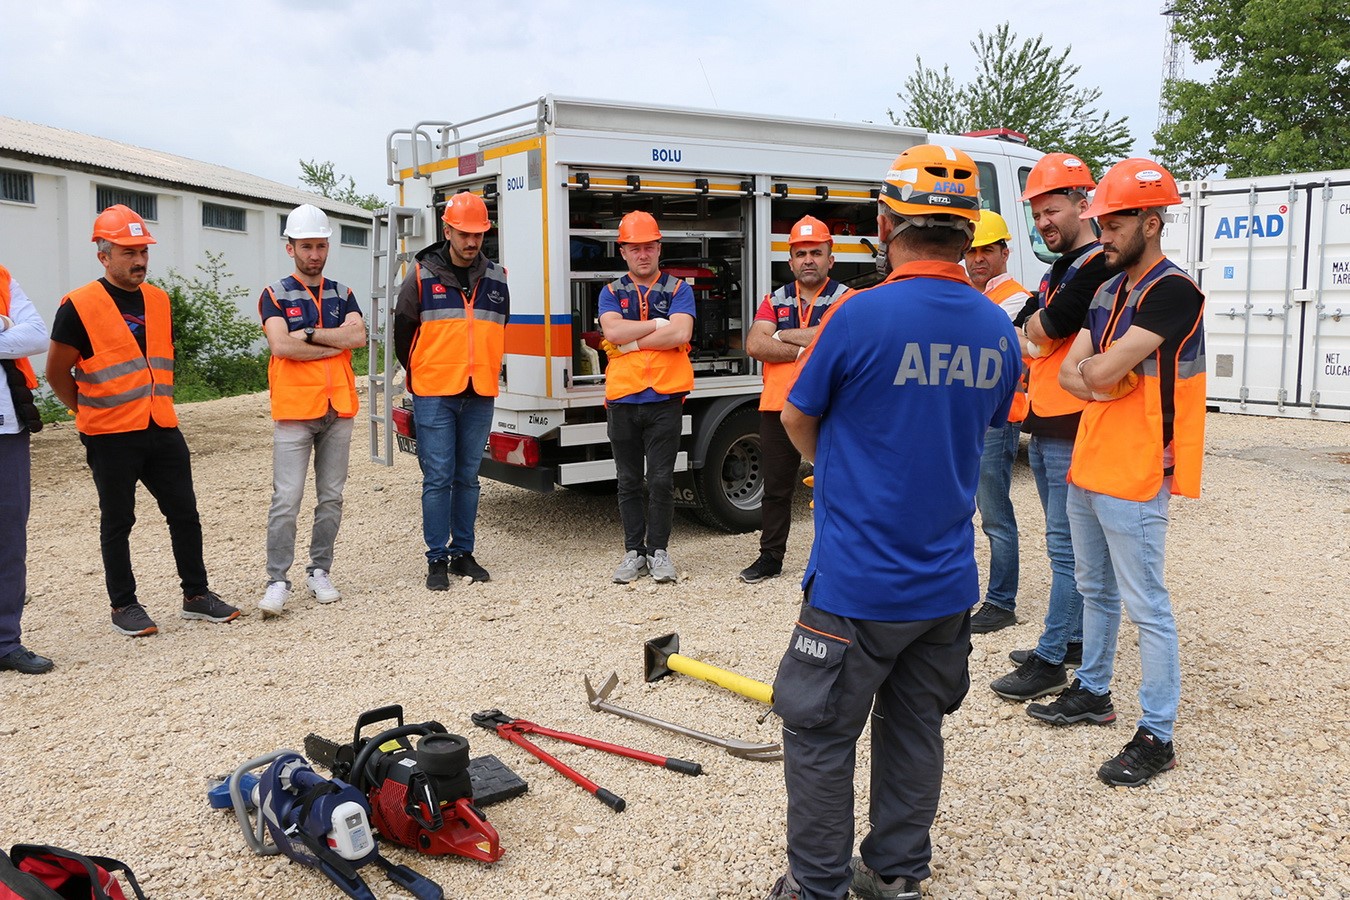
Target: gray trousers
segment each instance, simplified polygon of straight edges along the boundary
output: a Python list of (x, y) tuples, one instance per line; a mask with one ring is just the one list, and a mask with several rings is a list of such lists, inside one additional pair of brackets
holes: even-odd
[(13, 434), (0, 434), (0, 469), (5, 483), (0, 488), (0, 657), (21, 647), (21, 621), (26, 593), (26, 532), (31, 506), (31, 460), (29, 431)]
[(354, 418), (339, 418), (331, 407), (324, 417), (311, 420), (284, 420), (275, 422), (273, 465), (274, 491), (269, 512), (267, 535), (267, 576), (269, 581), (286, 581), (289, 587), (288, 573), (294, 560), (297, 519), (313, 450), (317, 504), (315, 510), (307, 570), (321, 569), (331, 571), (335, 541), (342, 515), (343, 493), (347, 477)]
[(859, 848), (864, 862), (885, 879), (903, 876), (921, 881), (930, 875), (931, 846), (929, 833), (939, 802), (944, 762), (942, 718), (957, 709), (969, 689), (968, 655), (971, 647), (968, 609), (940, 619), (910, 622), (880, 622), (845, 618), (810, 607), (808, 594), (774, 682), (774, 708), (783, 720), (789, 866), (806, 900), (834, 900), (848, 896), (850, 877), (848, 866), (854, 839), (854, 777), (857, 739), (872, 714), (872, 763), (869, 816), (872, 828)]

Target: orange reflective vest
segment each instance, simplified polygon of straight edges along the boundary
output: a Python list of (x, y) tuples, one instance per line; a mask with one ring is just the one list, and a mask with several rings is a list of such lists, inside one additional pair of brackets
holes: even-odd
[[(1172, 391), (1171, 493), (1198, 498), (1203, 457), (1206, 391), (1205, 348), (1202, 309), (1173, 359), (1162, 359), (1162, 346), (1134, 368), (1141, 381), (1135, 390), (1117, 400), (1087, 402), (1081, 417), (1068, 478), (1073, 485), (1117, 498), (1140, 502), (1155, 498), (1163, 484), (1167, 448), (1163, 444), (1165, 408), (1160, 371), (1164, 366), (1175, 369)], [(1087, 317), (1095, 353), (1103, 352), (1128, 331), (1136, 313), (1147, 301), (1150, 290), (1164, 278), (1184, 278), (1194, 287), (1191, 277), (1165, 257), (1151, 268), (1129, 292), (1122, 306), (1117, 303), (1126, 276), (1122, 273), (1105, 282), (1094, 297)]]
[[(346, 350), (338, 355), (324, 359), (304, 360), (282, 358), (274, 355), (270, 358), (268, 370), (272, 418), (276, 420), (305, 420), (323, 418), (330, 405), (340, 418), (356, 416), (359, 404), (351, 362), (351, 350)], [(265, 290), (287, 321), (296, 319), (304, 323), (315, 322), (317, 327), (340, 327), (341, 320), (327, 326), (322, 325), (323, 301), (329, 301), (330, 309), (335, 300), (340, 315), (350, 290), (336, 281), (323, 280), (320, 297), (292, 276), (268, 286)]]
[[(1038, 358), (1027, 358), (1028, 368), (1027, 389), (1030, 408), (1038, 417), (1049, 417), (1067, 415), (1082, 411), (1087, 402), (1066, 391), (1059, 385), (1059, 372), (1073, 342), (1073, 335), (1059, 342), (1056, 348), (1049, 356)], [(1049, 271), (1044, 275), (1037, 296), (1039, 308), (1043, 309), (1049, 307), (1060, 290), (1069, 283), (1084, 265), (1102, 253), (1101, 247), (1095, 244), (1070, 264), (1058, 285), (1051, 289)]]
[(505, 328), (509, 312), (509, 294), (505, 269), (485, 258), (486, 267), (470, 293), (454, 285), (447, 285), (425, 265), (418, 263), (413, 272), (419, 283), (420, 323), (410, 351), (407, 385), (412, 393), (423, 396), (452, 396), (464, 392), (471, 382), (475, 393), (484, 397), (496, 397), (499, 392), (499, 375), (504, 354)]
[[(1007, 273), (992, 279), (985, 286), (984, 295), (1000, 307), (1004, 302), (1020, 296), (1024, 299), (1031, 294)], [(1009, 423), (1019, 423), (1025, 420), (1029, 405), (1027, 393), (1027, 368), (1028, 358), (1023, 357), (1023, 373), (1018, 382), (1008, 417)]]
[[(635, 350), (610, 359), (605, 371), (606, 401), (613, 401), (639, 393), (649, 388), (666, 396), (685, 394), (693, 390), (694, 376), (689, 354), (690, 344), (685, 344), (679, 347), (661, 350)], [(645, 293), (626, 275), (610, 283), (607, 287), (622, 304), (625, 298), (635, 294), (645, 297), (653, 293), (661, 293), (672, 299), (681, 284), (681, 280), (664, 273)], [(642, 302), (637, 308), (639, 321), (649, 320), (647, 304)]]
[[(11, 304), (11, 286), (12, 276), (5, 267), (0, 266), (0, 315), (8, 316)], [(26, 358), (18, 358), (13, 361), (18, 369), (24, 376), (25, 383), (30, 390), (36, 389), (38, 382), (30, 361)]]
[[(830, 278), (814, 298), (801, 299), (796, 281), (781, 287), (766, 298), (774, 311), (778, 330), (816, 327), (828, 308), (836, 301), (842, 299), (850, 293), (850, 288)], [(764, 362), (763, 367), (763, 386), (759, 407), (760, 411), (781, 411), (799, 370), (799, 359), (788, 362)]]
[(169, 429), (179, 425), (173, 403), (174, 353), (169, 295), (148, 282), (140, 286), (145, 305), (146, 348), (144, 354), (111, 296), (97, 280), (70, 293), (61, 303), (71, 302), (87, 332), (93, 356), (78, 360), (73, 374), (77, 385), (76, 427), (81, 433), (91, 435), (131, 432), (147, 429), (152, 422)]

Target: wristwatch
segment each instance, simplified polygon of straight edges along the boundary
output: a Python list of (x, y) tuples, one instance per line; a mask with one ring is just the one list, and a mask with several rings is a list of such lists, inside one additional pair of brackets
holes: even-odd
[(308, 327), (304, 329), (305, 341), (312, 344), (316, 329), (313, 327)]

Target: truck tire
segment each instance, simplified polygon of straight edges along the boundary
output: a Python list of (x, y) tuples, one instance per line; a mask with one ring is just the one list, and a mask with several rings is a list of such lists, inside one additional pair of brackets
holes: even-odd
[(759, 431), (759, 411), (752, 405), (731, 413), (717, 428), (710, 440), (703, 467), (694, 473), (694, 490), (698, 505), (696, 511), (699, 518), (710, 526), (732, 533), (741, 533), (761, 528), (761, 504), (764, 488), (764, 479)]

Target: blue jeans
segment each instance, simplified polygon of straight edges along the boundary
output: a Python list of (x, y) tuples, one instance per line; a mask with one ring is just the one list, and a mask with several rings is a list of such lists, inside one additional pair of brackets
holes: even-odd
[(1164, 742), (1171, 740), (1180, 697), (1181, 683), (1177, 630), (1163, 576), (1170, 487), (1166, 482), (1154, 498), (1142, 502), (1123, 500), (1070, 485), (1067, 506), (1076, 554), (1076, 579), (1084, 599), (1084, 630), (1083, 665), (1076, 673), (1084, 688), (1099, 695), (1110, 690), (1123, 600), (1126, 613), (1138, 629), (1141, 670), (1139, 697), (1142, 714), (1139, 724)]
[(1034, 652), (1044, 660), (1056, 665), (1063, 662), (1069, 642), (1081, 642), (1083, 638), (1083, 598), (1075, 582), (1075, 553), (1066, 507), (1068, 493), (1067, 474), (1072, 456), (1074, 440), (1033, 435), (1029, 445), (1029, 460), (1046, 520), (1046, 545), (1051, 567), (1051, 586), (1043, 632)]
[(473, 553), (475, 544), (475, 524), (480, 494), (479, 471), (492, 422), (495, 399), (482, 397), (413, 396), (413, 403), (418, 459), (423, 475), (422, 510), (424, 540), (427, 546), (426, 556), (429, 562)]
[(1019, 540), (1014, 508), (1010, 498), (1012, 470), (1020, 440), (1020, 423), (1009, 423), (1003, 427), (987, 429), (984, 441), (976, 499), (976, 504), (981, 516), (982, 529), (990, 544), (989, 578), (985, 602), (1009, 611), (1015, 610), (1019, 579)]

